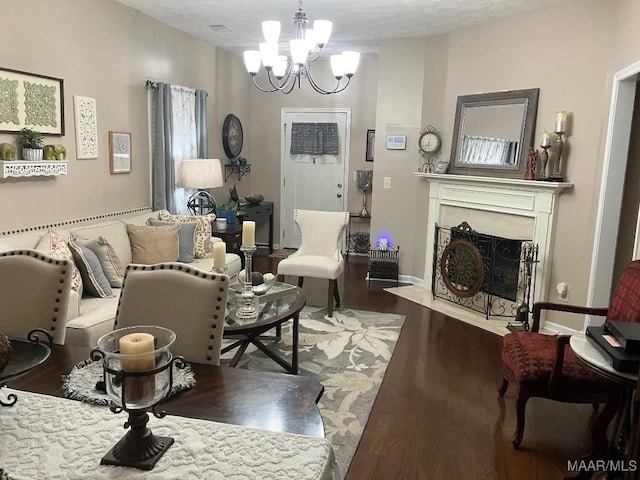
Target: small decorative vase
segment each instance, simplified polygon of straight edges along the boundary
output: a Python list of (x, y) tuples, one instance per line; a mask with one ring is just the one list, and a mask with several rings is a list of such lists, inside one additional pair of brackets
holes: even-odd
[(0, 372), (2, 372), (8, 363), (11, 355), (11, 346), (10, 342), (8, 338), (4, 333), (0, 333)]
[(41, 161), (43, 158), (43, 149), (42, 149), (23, 148), (22, 151), (23, 155), (23, 159), (26, 161)]

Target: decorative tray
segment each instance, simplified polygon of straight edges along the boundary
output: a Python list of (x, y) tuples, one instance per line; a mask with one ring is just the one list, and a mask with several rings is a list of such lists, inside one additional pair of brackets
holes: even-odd
[(41, 364), (50, 356), (51, 350), (46, 344), (32, 342), (25, 340), (10, 339), (11, 347), (11, 357), (8, 364), (0, 374), (0, 383), (21, 375), (27, 372), (33, 368)]

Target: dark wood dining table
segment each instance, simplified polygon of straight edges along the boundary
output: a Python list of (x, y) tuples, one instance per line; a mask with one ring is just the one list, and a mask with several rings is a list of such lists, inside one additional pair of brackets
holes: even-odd
[[(162, 405), (162, 409), (168, 414), (214, 421), (279, 432), (292, 433), (324, 438), (324, 426), (317, 404), (325, 389), (317, 380), (305, 376), (255, 371), (244, 369), (191, 363), (196, 380), (196, 386), (173, 396)], [(62, 375), (67, 375), (77, 363), (89, 358), (91, 349), (80, 347), (54, 345), (50, 357), (42, 364), (20, 377), (8, 381), (8, 386), (14, 389), (63, 397)]]

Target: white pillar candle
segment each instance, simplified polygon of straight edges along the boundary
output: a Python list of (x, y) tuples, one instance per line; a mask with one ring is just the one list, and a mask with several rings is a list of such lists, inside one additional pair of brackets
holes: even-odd
[(543, 147), (547, 147), (551, 146), (551, 134), (545, 131), (541, 135), (541, 141), (540, 146)]
[(565, 132), (566, 130), (567, 112), (565, 111), (558, 111), (556, 118), (555, 132)]
[(255, 247), (255, 221), (244, 221), (243, 223), (242, 246), (247, 247)]
[(226, 242), (214, 242), (213, 245), (213, 255), (214, 263), (213, 267), (216, 269), (224, 268), (226, 265)]
[(139, 372), (155, 369), (155, 362), (153, 353), (154, 349), (154, 338), (151, 334), (139, 332), (126, 335), (119, 339), (120, 354), (123, 355), (121, 362), (121, 369), (128, 372)]

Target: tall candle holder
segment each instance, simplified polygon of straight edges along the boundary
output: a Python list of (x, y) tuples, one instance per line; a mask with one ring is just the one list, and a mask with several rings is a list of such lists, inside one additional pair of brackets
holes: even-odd
[[(228, 270), (228, 267), (226, 266), (223, 267), (213, 268), (213, 272), (217, 274), (226, 274)], [(229, 316), (229, 310), (227, 304), (225, 304), (225, 318), (228, 318)]]
[(539, 180), (547, 180), (547, 165), (549, 158), (548, 149), (552, 146), (548, 145), (540, 145), (542, 151), (540, 154), (540, 162), (541, 166)]
[(556, 136), (555, 138), (554, 153), (551, 164), (551, 173), (548, 180), (552, 181), (561, 182), (564, 180), (562, 176), (561, 169), (561, 165), (564, 142), (562, 136), (566, 132), (562, 131), (555, 131)]
[(236, 314), (237, 318), (245, 320), (249, 319), (253, 319), (258, 316), (258, 312), (253, 304), (253, 300), (255, 296), (252, 286), (252, 257), (257, 248), (255, 245), (251, 246), (244, 246), (244, 245), (239, 248), (245, 254), (245, 263), (244, 278), (239, 278), (243, 284), (243, 290), (241, 297), (243, 301), (243, 305), (237, 310)]
[[(91, 352), (91, 358), (95, 361), (103, 359), (103, 379), (107, 393), (114, 403), (109, 409), (114, 413), (127, 412), (129, 416), (124, 426), (128, 431), (101, 460), (101, 464), (133, 467), (145, 470), (151, 470), (162, 456), (174, 442), (173, 437), (155, 436), (147, 426), (150, 410), (156, 418), (162, 418), (166, 415), (164, 411), (157, 411), (156, 407), (168, 396), (173, 386), (173, 364), (178, 368), (184, 368), (186, 364), (182, 357), (173, 357), (169, 349), (177, 336), (171, 330), (155, 326), (136, 326), (115, 330), (105, 335), (98, 340), (96, 349)], [(120, 339), (126, 335), (138, 333), (151, 334), (154, 338), (154, 350), (147, 353), (125, 355), (120, 353)], [(153, 362), (153, 368), (146, 368), (141, 371), (128, 371), (124, 370), (126, 364), (147, 362), (150, 358)]]

